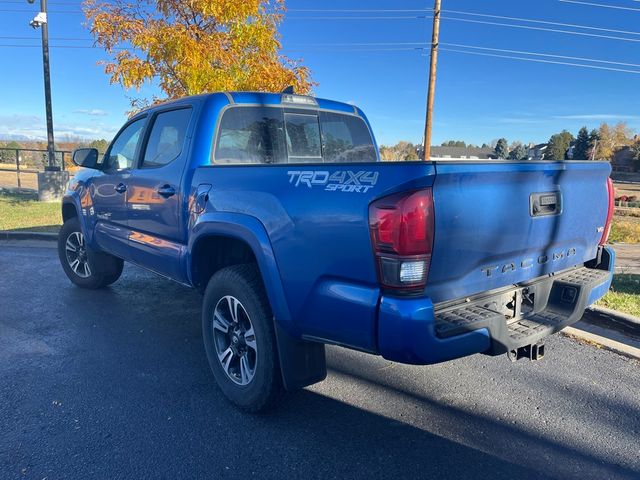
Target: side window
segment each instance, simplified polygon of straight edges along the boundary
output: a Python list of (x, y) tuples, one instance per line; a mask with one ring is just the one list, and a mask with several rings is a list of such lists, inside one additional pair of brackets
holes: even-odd
[(159, 113), (155, 118), (146, 147), (142, 163), (140, 168), (151, 168), (160, 167), (168, 164), (180, 156), (182, 151), (192, 111), (190, 107)]
[(361, 118), (349, 115), (321, 111), (320, 120), (322, 131), (324, 160), (329, 163), (352, 162), (377, 162), (377, 157), (370, 132), (365, 123)]
[(286, 134), (286, 138), (289, 162), (323, 162), (319, 122), (317, 115), (308, 114), (286, 113), (285, 116)]
[(282, 110), (278, 108), (262, 107), (234, 107), (225, 111), (221, 119), (214, 154), (215, 163), (226, 164), (240, 164), (287, 163), (286, 153), (284, 149), (284, 134)]
[(121, 170), (131, 168), (134, 163), (137, 148), (145, 124), (146, 118), (141, 118), (128, 125), (116, 138), (111, 145), (108, 156), (104, 161), (106, 164), (105, 169), (112, 169)]

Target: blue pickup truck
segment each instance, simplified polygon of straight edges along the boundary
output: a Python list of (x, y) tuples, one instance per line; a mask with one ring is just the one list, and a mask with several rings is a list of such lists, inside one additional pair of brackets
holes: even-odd
[(326, 378), (325, 344), (341, 345), (403, 363), (427, 365), (479, 353), (536, 359), (543, 356), (543, 339), (580, 319), (586, 307), (607, 293), (612, 277), (615, 253), (606, 246), (613, 210), (613, 193), (607, 162), (525, 162), (462, 160), (415, 162), (381, 162), (369, 122), (361, 110), (349, 104), (286, 93), (272, 94), (242, 92), (194, 96), (154, 106), (131, 117), (102, 156), (94, 149), (75, 150), (74, 161), (83, 168), (70, 182), (62, 204), (64, 224), (59, 237), (59, 258), (70, 281), (83, 288), (100, 288), (118, 280), (125, 260), (204, 293), (202, 316), (204, 346), (213, 373), (223, 393), (242, 409), (255, 412), (274, 406), (284, 391), (302, 388)]

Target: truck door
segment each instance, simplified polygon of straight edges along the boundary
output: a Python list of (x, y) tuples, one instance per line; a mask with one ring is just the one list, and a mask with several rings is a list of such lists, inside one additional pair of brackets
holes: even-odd
[(101, 174), (94, 177), (91, 182), (89, 189), (96, 220), (94, 235), (94, 240), (100, 249), (125, 259), (130, 260), (130, 252), (128, 246), (129, 229), (127, 223), (126, 195), (131, 169), (137, 157), (146, 121), (146, 116), (132, 121), (122, 128), (110, 146), (102, 161), (103, 165)]
[(132, 170), (128, 180), (127, 199), (128, 224), (130, 231), (129, 240), (133, 262), (174, 279), (184, 281), (184, 275), (180, 267), (180, 259), (185, 247), (186, 240), (187, 208), (189, 192), (182, 189), (182, 179), (185, 166), (188, 162), (189, 144), (186, 140), (192, 116), (192, 107), (186, 106), (157, 111), (150, 120), (147, 138), (141, 152), (137, 167)]

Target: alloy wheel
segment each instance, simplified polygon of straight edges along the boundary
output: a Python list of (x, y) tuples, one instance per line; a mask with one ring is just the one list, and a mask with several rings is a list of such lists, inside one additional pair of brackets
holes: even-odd
[(214, 310), (212, 324), (213, 338), (217, 356), (223, 369), (228, 377), (235, 383), (243, 386), (249, 384), (255, 376), (257, 361), (257, 344), (254, 329), (247, 311), (239, 300), (232, 296), (228, 295), (223, 297), (218, 301)]
[(82, 278), (87, 278), (91, 276), (91, 271), (89, 265), (88, 256), (84, 237), (82, 233), (77, 231), (71, 233), (67, 238), (65, 248), (66, 256), (69, 266), (75, 274)]

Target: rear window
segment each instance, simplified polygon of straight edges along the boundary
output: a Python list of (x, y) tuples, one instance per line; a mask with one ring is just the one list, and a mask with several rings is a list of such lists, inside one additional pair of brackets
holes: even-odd
[(286, 138), (288, 157), (289, 162), (323, 162), (320, 129), (318, 115), (312, 114), (297, 114), (285, 113)]
[(323, 139), (323, 152), (325, 162), (337, 163), (344, 162), (372, 162), (377, 160), (377, 156), (368, 127), (362, 119), (358, 117), (330, 112), (321, 112), (320, 117)]
[(224, 113), (220, 124), (215, 151), (215, 162), (220, 163), (230, 164), (273, 163), (282, 163), (286, 156), (284, 148), (284, 137), (283, 114), (281, 109), (265, 107), (244, 107), (240, 108), (230, 108)]
[(377, 156), (368, 127), (361, 118), (353, 115), (320, 111), (285, 112), (282, 108), (272, 107), (232, 107), (225, 111), (220, 122), (214, 153), (214, 162), (220, 164), (316, 163), (371, 162), (377, 161)]

